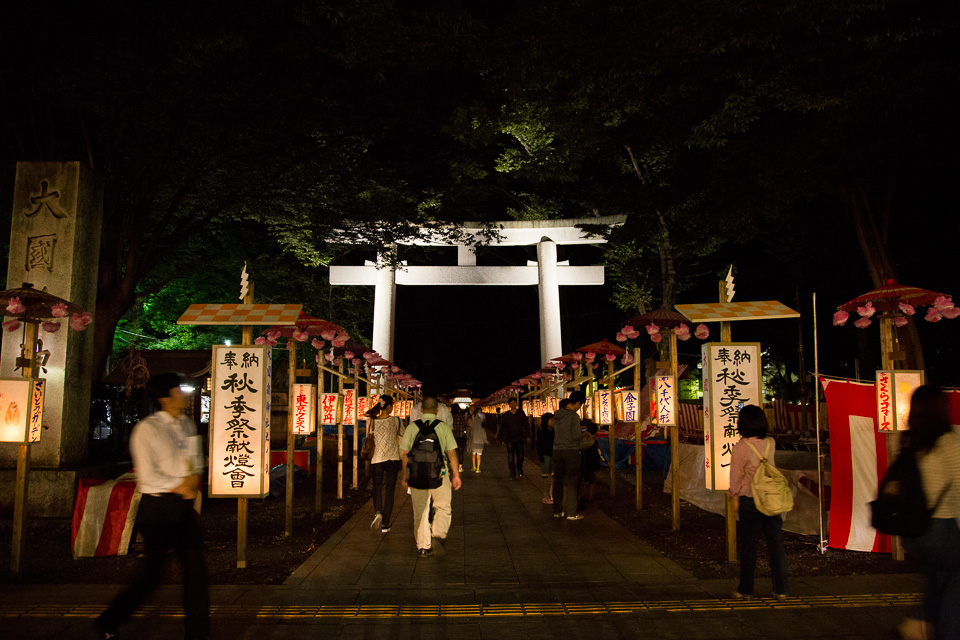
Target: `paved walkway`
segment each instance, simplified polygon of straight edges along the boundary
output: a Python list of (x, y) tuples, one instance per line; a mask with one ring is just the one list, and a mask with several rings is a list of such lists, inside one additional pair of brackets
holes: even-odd
[[(595, 509), (580, 523), (552, 518), (552, 508), (540, 502), (538, 469), (529, 464), (526, 477), (512, 482), (507, 476), (504, 448), (490, 446), (484, 457), (483, 474), (464, 473), (464, 488), (454, 494), (452, 526), (444, 554), (420, 559), (416, 554), (409, 497), (398, 492), (393, 529), (387, 534), (369, 530), (373, 507), (369, 503), (280, 586), (213, 586), (212, 638), (495, 638), (499, 640), (551, 638), (896, 638), (895, 625), (917, 603), (922, 581), (914, 575), (792, 579), (791, 596), (784, 604), (763, 596), (745, 603), (728, 599), (732, 580), (699, 580)], [(67, 639), (92, 637), (91, 622), (120, 587), (42, 586), (0, 586), (0, 619), (5, 637)], [(125, 628), (123, 638), (181, 638), (179, 588), (165, 586), (144, 613)], [(770, 593), (769, 578), (757, 580), (757, 594)]]

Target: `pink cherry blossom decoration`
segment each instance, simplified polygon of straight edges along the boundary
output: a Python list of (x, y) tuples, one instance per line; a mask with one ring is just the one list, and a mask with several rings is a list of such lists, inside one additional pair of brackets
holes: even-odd
[(893, 319), (893, 324), (897, 327), (901, 327), (905, 326), (908, 322), (908, 319), (905, 317), (897, 317)]
[(52, 306), (51, 311), (52, 317), (59, 318), (66, 317), (68, 314), (67, 304), (63, 303), (59, 303)]
[(929, 322), (939, 322), (942, 318), (942, 314), (936, 307), (932, 306), (927, 308), (927, 313), (924, 319)]
[(533, 379), (541, 379), (542, 377), (542, 373), (538, 371), (539, 372), (535, 372), (532, 376)]
[(270, 339), (268, 338), (266, 342), (268, 345), (273, 346), (277, 346), (277, 339)]
[(654, 323), (649, 323), (645, 328), (649, 335), (653, 335), (659, 333), (660, 327)]
[(362, 361), (360, 358), (354, 358), (350, 360), (355, 367), (359, 365)]
[(933, 306), (939, 311), (946, 309), (954, 308), (954, 304), (951, 298), (946, 296), (939, 296), (934, 300)]
[(905, 303), (899, 303), (898, 308), (906, 315), (915, 315), (915, 307), (909, 304)]
[(690, 332), (689, 328), (686, 324), (682, 323), (675, 329), (675, 334), (679, 340), (684, 341), (689, 340), (690, 336)]
[(617, 341), (621, 342), (625, 342), (627, 340), (627, 336), (622, 332), (618, 332), (615, 337)]
[(709, 328), (705, 324), (701, 323), (696, 328), (694, 335), (699, 339), (703, 340), (709, 337)]
[(14, 318), (6, 321), (2, 322), (2, 327), (8, 332), (14, 332), (20, 328), (21, 324), (19, 319)]
[(587, 352), (585, 355), (586, 360), (588, 363), (594, 361), (596, 357), (596, 353), (592, 352)]
[(327, 362), (332, 363), (334, 362), (334, 354), (331, 352), (327, 352), (329, 353), (324, 354), (324, 357)]
[(655, 333), (650, 336), (651, 341), (655, 343), (657, 343), (661, 342), (663, 338), (662, 334), (658, 333)]
[(71, 318), (69, 322), (71, 329), (78, 331), (82, 331), (86, 329), (88, 325), (92, 322), (93, 318), (92, 314), (89, 312), (84, 312), (79, 314), (74, 314)]
[(841, 326), (845, 324), (849, 318), (849, 313), (845, 311), (839, 310), (833, 314), (833, 326)]
[(269, 331), (266, 335), (267, 341), (270, 342), (275, 343), (280, 336), (280, 331)]
[(866, 305), (857, 308), (857, 311), (860, 316), (864, 318), (869, 318), (873, 316), (876, 311), (871, 302), (867, 302)]
[(261, 336), (254, 339), (254, 344), (257, 345), (261, 345), (266, 344), (267, 341), (265, 337)]
[(628, 365), (633, 363), (634, 361), (632, 354), (627, 353), (622, 356), (621, 363), (624, 365)]
[(343, 353), (344, 357), (348, 360), (353, 360), (355, 355), (356, 354), (352, 351), (348, 350)]
[(869, 318), (863, 317), (854, 322), (854, 325), (858, 328), (865, 328), (873, 322)]
[(955, 319), (960, 313), (960, 308), (956, 307), (950, 307), (952, 308), (942, 310), (941, 313), (942, 316), (948, 319)]
[(604, 355), (607, 362), (612, 362), (616, 360), (616, 354), (610, 353)]
[(61, 326), (59, 322), (52, 321), (42, 322), (41, 326), (44, 331), (51, 333), (55, 333), (60, 330)]
[(580, 362), (583, 358), (583, 354), (579, 352), (575, 352), (574, 354), (573, 352), (573, 357), (576, 362)]
[(324, 340), (329, 341), (333, 340), (336, 335), (336, 331), (328, 329), (321, 331), (321, 336)]
[(627, 334), (628, 339), (634, 339), (639, 338), (640, 334), (639, 330), (635, 330)]
[(628, 336), (632, 333), (636, 332), (635, 331), (634, 327), (631, 325), (625, 325), (621, 330), (623, 334), (627, 335)]
[(22, 303), (19, 297), (10, 297), (6, 309), (11, 315), (18, 315), (25, 312), (26, 308)]
[(318, 350), (322, 349), (325, 345), (325, 342), (315, 338), (311, 340), (311, 344), (314, 348)]

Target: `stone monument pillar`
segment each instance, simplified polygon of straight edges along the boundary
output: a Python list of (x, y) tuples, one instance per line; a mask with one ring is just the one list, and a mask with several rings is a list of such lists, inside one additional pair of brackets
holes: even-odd
[[(16, 170), (7, 282), (7, 288), (16, 288), (25, 283), (80, 305), (85, 311), (95, 311), (102, 211), (102, 189), (92, 170), (80, 162), (19, 162)], [(90, 391), (93, 377), (92, 364), (93, 331), (71, 331), (64, 322), (57, 333), (39, 332), (45, 350), (50, 352), (48, 363), (40, 375), (47, 380), (41, 441), (31, 446), (31, 511), (54, 515), (44, 506), (45, 482), (70, 483), (72, 487), (55, 500), (66, 500), (68, 516), (73, 501), (72, 474), (57, 476), (56, 471), (85, 462), (87, 453)], [(14, 363), (21, 350), (22, 331), (3, 334), (0, 355), (0, 376), (20, 377)], [(0, 466), (8, 469), (16, 465), (16, 446), (0, 446)], [(5, 471), (0, 479), (0, 488), (8, 484), (8, 475)], [(53, 507), (53, 512), (63, 511), (63, 504)], [(34, 474), (43, 475), (46, 470), (48, 478), (34, 478)]]

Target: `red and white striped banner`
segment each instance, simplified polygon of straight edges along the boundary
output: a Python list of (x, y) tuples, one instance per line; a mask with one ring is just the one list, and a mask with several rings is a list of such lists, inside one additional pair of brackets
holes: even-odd
[(74, 558), (99, 556), (126, 555), (128, 550), (141, 495), (138, 490), (134, 473), (127, 473), (116, 479), (106, 481), (80, 478), (72, 521), (72, 545)]

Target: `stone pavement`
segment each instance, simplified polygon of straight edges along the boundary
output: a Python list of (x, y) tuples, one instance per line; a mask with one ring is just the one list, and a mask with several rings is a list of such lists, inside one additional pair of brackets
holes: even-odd
[[(212, 638), (455, 638), (459, 639), (626, 638), (896, 638), (895, 626), (918, 603), (923, 583), (918, 575), (792, 578), (790, 598), (783, 604), (769, 597), (770, 579), (757, 579), (758, 598), (744, 603), (727, 598), (734, 580), (698, 580), (600, 512), (591, 509), (582, 522), (553, 519), (552, 508), (540, 502), (538, 468), (528, 462), (524, 479), (508, 480), (504, 447), (489, 446), (485, 451), (482, 474), (464, 473), (464, 488), (453, 496), (453, 522), (444, 553), (421, 559), (416, 555), (409, 498), (398, 490), (393, 529), (386, 535), (368, 528), (374, 514), (370, 502), (280, 586), (212, 586)], [(92, 620), (122, 586), (0, 585), (0, 621), (6, 638), (92, 639)], [(178, 587), (168, 586), (123, 630), (122, 637), (148, 640), (182, 637)]]

